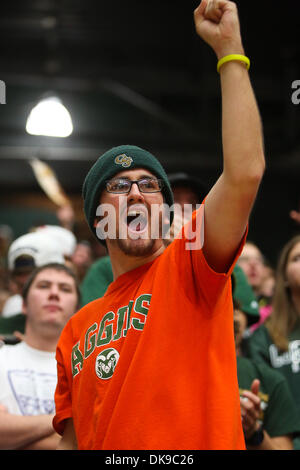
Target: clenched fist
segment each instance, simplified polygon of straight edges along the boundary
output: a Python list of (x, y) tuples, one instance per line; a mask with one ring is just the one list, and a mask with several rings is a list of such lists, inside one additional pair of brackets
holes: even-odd
[(194, 12), (194, 18), (197, 34), (208, 44), (212, 47), (219, 59), (228, 54), (244, 54), (244, 50), (242, 44), (238, 14), (237, 8), (234, 2), (223, 0), (202, 0), (199, 6)]

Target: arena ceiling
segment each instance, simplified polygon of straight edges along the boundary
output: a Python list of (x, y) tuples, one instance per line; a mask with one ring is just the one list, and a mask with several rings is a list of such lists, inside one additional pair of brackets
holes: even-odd
[[(221, 132), (220, 89), (214, 53), (195, 35), (192, 12), (199, 2), (186, 0), (154, 0), (147, 2), (136, 0), (106, 2), (99, 0), (21, 0), (2, 3), (0, 19), (0, 79), (6, 83), (6, 103), (0, 106), (0, 184), (3, 189), (35, 188), (36, 182), (27, 160), (35, 156), (49, 162), (66, 190), (73, 191), (80, 189), (86, 171), (101, 152), (112, 146), (127, 143), (144, 146), (160, 157), (169, 172), (184, 169), (195, 174), (214, 174), (221, 170)], [(298, 2), (289, 0), (284, 3), (265, 0), (258, 4), (240, 0), (238, 4), (245, 49), (251, 60), (251, 77), (262, 114), (268, 168), (271, 173), (281, 175), (286, 173), (299, 174), (300, 164), (300, 105), (292, 103), (292, 82), (300, 79), (299, 12), (294, 11)], [(56, 92), (72, 114), (74, 133), (66, 139), (29, 136), (25, 130), (26, 118), (33, 105), (47, 92)]]

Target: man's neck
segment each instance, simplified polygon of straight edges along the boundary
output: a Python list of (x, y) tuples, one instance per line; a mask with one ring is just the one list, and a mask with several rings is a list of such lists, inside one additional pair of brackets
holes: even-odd
[(57, 343), (59, 338), (58, 336), (53, 337), (49, 335), (49, 337), (45, 337), (44, 335), (38, 335), (31, 331), (30, 328), (27, 328), (24, 335), (24, 342), (30, 347), (34, 349), (36, 349), (40, 351), (51, 352), (55, 352), (56, 350)]
[(114, 281), (120, 276), (125, 273), (146, 264), (151, 262), (163, 253), (165, 246), (163, 245), (158, 248), (155, 252), (149, 255), (145, 256), (139, 256), (137, 257), (133, 256), (129, 256), (121, 251), (108, 247), (108, 250), (111, 261), (113, 275)]

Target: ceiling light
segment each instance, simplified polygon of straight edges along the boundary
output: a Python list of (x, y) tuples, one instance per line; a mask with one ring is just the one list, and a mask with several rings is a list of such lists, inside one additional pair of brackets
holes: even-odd
[(70, 114), (59, 98), (53, 96), (41, 100), (31, 111), (27, 120), (26, 126), (26, 130), (29, 134), (36, 135), (40, 135), (56, 137), (67, 137), (72, 133), (73, 129), (72, 120)]

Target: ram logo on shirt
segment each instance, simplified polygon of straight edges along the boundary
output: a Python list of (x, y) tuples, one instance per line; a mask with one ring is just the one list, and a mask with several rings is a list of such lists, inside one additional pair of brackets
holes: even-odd
[(95, 370), (98, 377), (102, 379), (108, 379), (112, 377), (114, 371), (117, 364), (119, 358), (119, 354), (117, 350), (113, 348), (109, 348), (102, 351), (98, 355), (96, 359)]

